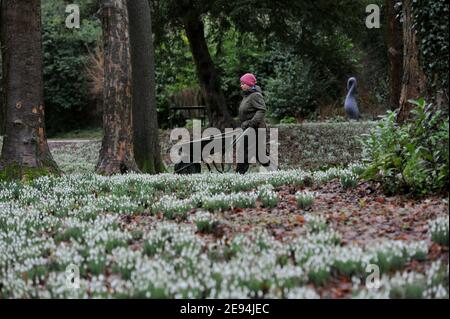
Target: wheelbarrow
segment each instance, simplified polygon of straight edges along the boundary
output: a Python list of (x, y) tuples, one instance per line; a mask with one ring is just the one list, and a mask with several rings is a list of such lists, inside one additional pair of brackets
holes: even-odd
[[(199, 145), (201, 150), (203, 151), (204, 147), (210, 143), (214, 141), (222, 140), (233, 137), (236, 133), (234, 130), (229, 132), (223, 133), (206, 137), (200, 139), (194, 140), (179, 144), (177, 146), (189, 145), (190, 154), (182, 154), (179, 162), (174, 165), (174, 173), (179, 174), (192, 174), (201, 173), (201, 162), (193, 161), (194, 155), (193, 153), (195, 148), (194, 145)], [(215, 172), (214, 171), (221, 173), (226, 173), (231, 172), (232, 164), (228, 163), (225, 163), (222, 161), (219, 163), (212, 159), (211, 163), (205, 162), (207, 167), (210, 172)], [(248, 128), (233, 139), (231, 146), (233, 148), (236, 144), (246, 133)], [(189, 162), (188, 158), (192, 159)], [(224, 143), (221, 145), (225, 145)]]

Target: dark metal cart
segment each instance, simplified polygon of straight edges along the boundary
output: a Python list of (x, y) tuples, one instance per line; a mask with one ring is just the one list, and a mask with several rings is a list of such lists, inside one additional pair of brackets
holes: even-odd
[[(205, 146), (215, 140), (225, 139), (230, 138), (236, 134), (235, 130), (227, 133), (221, 133), (221, 134), (190, 141), (185, 143), (179, 144), (179, 146), (187, 144), (191, 144), (189, 146), (190, 154), (182, 154), (181, 157), (181, 161), (175, 164), (174, 168), (174, 172), (178, 174), (190, 174), (201, 173), (201, 162), (190, 162), (186, 159), (188, 155), (191, 160), (194, 158), (193, 153), (196, 144), (200, 144), (200, 148), (202, 151)], [(205, 162), (207, 167), (210, 172), (214, 171), (214, 170), (220, 173), (226, 173), (231, 172), (232, 164), (212, 161), (212, 165), (209, 163)], [(248, 129), (247, 129), (234, 139), (232, 143), (232, 147), (244, 136)], [(224, 146), (225, 144), (221, 144)]]

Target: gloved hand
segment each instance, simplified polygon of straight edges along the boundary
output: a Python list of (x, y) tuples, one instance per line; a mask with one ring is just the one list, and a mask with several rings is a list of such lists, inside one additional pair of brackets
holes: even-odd
[(244, 121), (241, 125), (241, 127), (243, 130), (244, 131), (248, 128), (250, 127), (250, 121), (248, 120), (246, 121)]

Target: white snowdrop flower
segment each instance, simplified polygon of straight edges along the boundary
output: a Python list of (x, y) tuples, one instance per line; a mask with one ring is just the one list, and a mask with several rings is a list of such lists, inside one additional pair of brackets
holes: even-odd
[(314, 290), (310, 288), (302, 287), (298, 287), (296, 288), (290, 289), (286, 294), (286, 298), (289, 299), (320, 299), (320, 297), (318, 293)]
[(432, 241), (438, 243), (438, 244), (447, 245), (449, 244), (449, 217), (447, 216), (443, 216), (431, 221), (429, 221), (429, 232), (431, 236)]

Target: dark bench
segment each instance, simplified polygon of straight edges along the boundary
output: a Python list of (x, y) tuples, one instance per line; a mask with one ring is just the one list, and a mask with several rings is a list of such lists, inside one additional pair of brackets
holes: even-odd
[(206, 106), (201, 105), (199, 106), (184, 106), (170, 107), (170, 127), (173, 128), (173, 124), (174, 120), (177, 116), (178, 111), (181, 111), (183, 115), (183, 119), (188, 119), (197, 118), (201, 119), (201, 123), (204, 127), (207, 114), (207, 110)]

